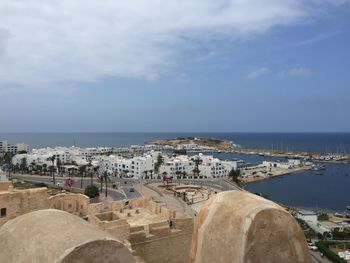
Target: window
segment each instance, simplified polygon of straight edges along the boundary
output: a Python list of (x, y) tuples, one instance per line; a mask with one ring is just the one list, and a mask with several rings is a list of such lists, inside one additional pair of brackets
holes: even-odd
[(7, 213), (6, 208), (1, 208), (0, 213), (0, 218), (6, 217), (6, 211)]

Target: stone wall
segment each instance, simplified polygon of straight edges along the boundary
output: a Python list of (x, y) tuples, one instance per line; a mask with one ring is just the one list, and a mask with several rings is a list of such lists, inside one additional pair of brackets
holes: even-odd
[(45, 209), (49, 208), (48, 196), (47, 192), (47, 188), (34, 188), (36, 189), (15, 190), (0, 192), (0, 208), (2, 212), (0, 218), (0, 226), (6, 222), (11, 219), (15, 218), (26, 213), (38, 210)]
[(97, 226), (100, 229), (105, 231), (119, 240), (123, 241), (128, 239), (130, 235), (130, 225), (128, 224), (126, 219), (122, 219), (118, 218), (116, 214), (112, 212), (104, 212), (106, 213), (102, 213), (93, 215), (89, 215), (88, 221), (92, 224)]
[(132, 249), (136, 251), (136, 255), (141, 256), (146, 262), (159, 263), (184, 263), (188, 262), (189, 254), (191, 243), (191, 238), (192, 232), (188, 232), (176, 230), (170, 233), (170, 234), (163, 237), (150, 238), (138, 243), (136, 238), (132, 244)]
[(88, 209), (88, 214), (97, 214), (103, 212), (104, 208), (104, 207), (103, 203), (95, 203), (93, 204), (89, 204)]
[(59, 195), (51, 196), (49, 199), (50, 208), (57, 209), (73, 214), (78, 215), (85, 215), (88, 213), (89, 203), (90, 202), (88, 197), (82, 194), (57, 194)]
[(12, 182), (10, 181), (0, 181), (0, 192), (4, 191), (8, 191), (10, 187), (11, 185), (12, 187)]

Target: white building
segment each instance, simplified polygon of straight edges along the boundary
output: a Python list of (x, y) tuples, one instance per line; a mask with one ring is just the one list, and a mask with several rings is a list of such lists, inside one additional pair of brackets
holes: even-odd
[(193, 160), (192, 160), (187, 156), (180, 155), (182, 156), (178, 156), (173, 159), (166, 158), (163, 165), (161, 166), (159, 170), (159, 174), (161, 175), (166, 172), (167, 176), (177, 177), (183, 177), (184, 175), (188, 176), (192, 175), (195, 164)]
[(99, 160), (98, 164), (103, 170), (108, 172), (108, 174), (116, 176), (129, 176), (129, 173), (131, 164), (131, 160), (123, 158), (118, 156), (111, 155), (109, 156), (102, 156), (98, 158), (95, 159), (95, 161)]
[(10, 144), (6, 141), (0, 141), (0, 153), (3, 154), (7, 152), (9, 152), (13, 154), (14, 155), (18, 153), (19, 152), (29, 152), (29, 145), (23, 143), (11, 144)]
[(237, 161), (225, 161), (217, 159), (212, 156), (200, 154), (196, 156), (188, 156), (184, 155), (178, 156), (174, 158), (167, 158), (162, 166), (161, 166), (159, 174), (163, 175), (164, 171), (168, 176), (183, 178), (184, 174), (188, 177), (192, 177), (194, 174), (194, 170), (196, 166), (196, 160), (197, 158), (199, 163), (198, 166), (199, 172), (198, 176), (201, 178), (220, 178), (227, 177), (229, 173), (232, 169), (237, 170)]
[(0, 154), (2, 154), (6, 152), (7, 152), (7, 145), (8, 145), (7, 141), (0, 141)]
[(130, 177), (138, 178), (145, 177), (147, 172), (147, 175), (151, 175), (154, 170), (154, 165), (156, 158), (154, 155), (143, 155), (145, 156), (135, 157), (131, 159), (130, 168), (130, 174), (129, 172)]
[(298, 218), (305, 221), (306, 222), (314, 224), (317, 224), (317, 214), (315, 212), (306, 210), (299, 210), (297, 214), (297, 218)]
[(2, 170), (0, 166), (0, 182), (3, 181), (8, 181), (7, 174), (3, 171)]

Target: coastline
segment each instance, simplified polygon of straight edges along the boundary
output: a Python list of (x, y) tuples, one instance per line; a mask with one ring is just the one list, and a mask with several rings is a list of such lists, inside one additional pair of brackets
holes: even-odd
[(311, 167), (307, 166), (309, 167), (300, 167), (289, 169), (282, 169), (276, 170), (271, 173), (273, 173), (272, 175), (262, 176), (250, 176), (242, 179), (241, 182), (244, 184), (248, 184), (253, 183), (258, 181), (267, 180), (272, 178), (277, 177), (288, 175), (293, 175), (293, 174), (302, 172), (307, 171), (311, 169)]

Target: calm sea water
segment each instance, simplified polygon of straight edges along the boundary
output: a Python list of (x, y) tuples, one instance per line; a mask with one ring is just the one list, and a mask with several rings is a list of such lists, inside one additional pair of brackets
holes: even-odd
[(133, 144), (143, 144), (145, 141), (157, 139), (194, 136), (201, 137), (211, 137), (227, 139), (243, 147), (251, 148), (268, 149), (296, 150), (307, 151), (330, 152), (350, 152), (350, 133), (0, 133), (0, 140), (7, 140), (12, 143), (23, 142), (29, 144), (31, 148), (62, 146), (71, 146), (75, 144), (82, 147), (107, 146), (119, 147), (124, 146), (129, 146)]
[[(242, 147), (253, 148), (311, 151), (328, 152), (346, 152), (350, 151), (350, 133), (10, 133), (0, 133), (0, 140), (6, 140), (12, 143), (23, 142), (29, 144), (31, 148), (63, 146), (70, 146), (74, 145), (82, 147), (110, 146), (115, 147), (126, 147), (135, 144), (143, 144), (145, 141), (157, 139), (194, 136), (201, 137), (212, 137), (226, 139), (230, 140)], [(271, 179), (250, 184), (246, 186), (246, 189), (253, 192), (266, 194), (271, 200), (294, 206), (315, 209), (320, 209), (343, 212), (345, 207), (350, 204), (350, 165), (341, 165), (329, 164), (323, 175), (317, 175), (313, 172), (305, 172)], [(266, 159), (274, 160), (279, 159), (274, 157), (264, 157), (255, 155), (251, 155), (216, 153), (215, 156), (221, 159), (241, 159), (248, 163), (259, 163)]]
[(318, 175), (313, 171), (308, 171), (274, 178), (249, 184), (245, 186), (245, 189), (251, 192), (257, 193), (261, 193), (268, 196), (268, 198), (274, 201), (293, 206), (306, 208), (314, 210), (325, 210), (343, 212), (350, 203), (350, 165), (338, 164), (328, 164), (325, 171), (322, 171), (324, 175)]

